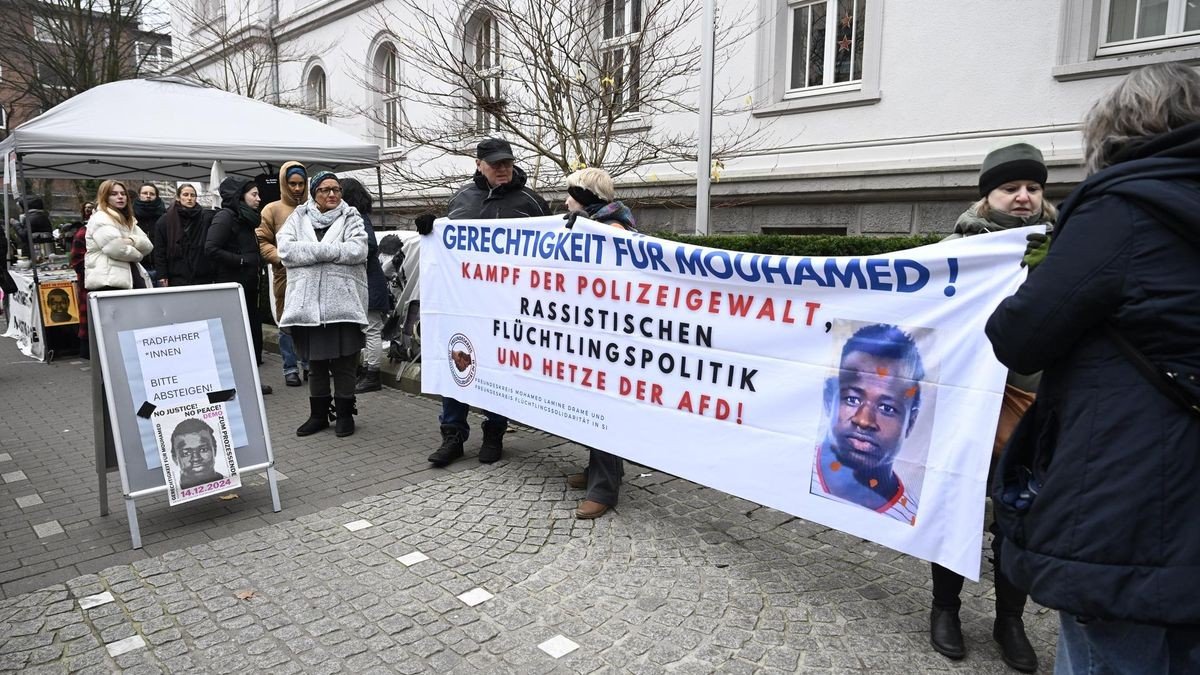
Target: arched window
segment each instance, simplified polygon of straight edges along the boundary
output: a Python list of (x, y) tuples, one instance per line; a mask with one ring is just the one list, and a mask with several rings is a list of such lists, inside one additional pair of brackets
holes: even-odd
[(328, 123), (327, 82), (325, 72), (321, 66), (317, 65), (312, 67), (308, 75), (305, 88), (306, 100), (306, 106), (314, 118), (323, 123)]
[(376, 50), (372, 61), (374, 86), (379, 104), (377, 113), (380, 132), (380, 139), (387, 148), (400, 146), (400, 66), (398, 53), (392, 43), (385, 41)]
[(476, 131), (482, 134), (497, 130), (499, 127), (496, 116), (503, 108), (504, 103), (500, 90), (500, 37), (496, 19), (491, 13), (482, 10), (475, 13), (467, 24), (467, 38), (465, 42), (468, 51), (466, 55), (467, 61), (473, 65), (475, 82), (472, 92), (475, 100), (475, 117), (474, 122)]

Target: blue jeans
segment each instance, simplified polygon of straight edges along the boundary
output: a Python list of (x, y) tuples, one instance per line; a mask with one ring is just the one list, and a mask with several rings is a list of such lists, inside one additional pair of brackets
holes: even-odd
[(301, 367), (308, 370), (308, 362), (298, 364), (297, 354), (295, 352), (293, 339), (291, 334), (279, 331), (279, 346), (281, 355), (283, 362), (283, 372), (285, 375), (290, 374), (299, 374)]
[(1111, 675), (1200, 673), (1200, 631), (1127, 622), (1093, 619), (1081, 624), (1072, 614), (1060, 612), (1060, 628), (1055, 667), (1055, 675)]
[[(458, 428), (463, 434), (464, 441), (468, 436), (470, 431), (467, 416), (470, 408), (468, 404), (459, 401), (448, 397), (442, 397), (442, 413), (439, 420), (442, 425), (452, 425)], [(498, 432), (502, 434), (507, 429), (508, 419), (485, 410), (481, 410), (485, 417), (484, 426), (488, 428), (498, 427)]]

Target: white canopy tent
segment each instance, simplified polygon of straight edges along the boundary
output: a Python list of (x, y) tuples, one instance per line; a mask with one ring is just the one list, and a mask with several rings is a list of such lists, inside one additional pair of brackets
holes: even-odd
[(167, 181), (208, 181), (213, 163), (220, 160), (224, 172), (252, 176), (261, 172), (266, 163), (277, 165), (292, 160), (335, 171), (377, 166), (379, 159), (379, 147), (305, 116), (258, 101), (175, 77), (141, 80), (126, 80), (98, 86), (74, 97), (14, 129), (0, 144), (0, 157), (16, 153), (22, 178), (102, 179), (123, 177)]

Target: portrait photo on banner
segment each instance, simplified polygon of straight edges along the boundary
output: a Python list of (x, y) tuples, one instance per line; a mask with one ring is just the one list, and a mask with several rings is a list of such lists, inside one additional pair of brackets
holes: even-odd
[(78, 306), (73, 282), (66, 280), (45, 282), (41, 283), (38, 288), (40, 304), (44, 326), (51, 326), (77, 324), (79, 320)]
[(821, 421), (819, 425), (809, 492), (823, 498), (868, 509), (880, 515), (915, 526), (934, 420), (937, 376), (933, 331), (929, 328), (836, 319), (831, 330), (830, 372), (823, 388)]

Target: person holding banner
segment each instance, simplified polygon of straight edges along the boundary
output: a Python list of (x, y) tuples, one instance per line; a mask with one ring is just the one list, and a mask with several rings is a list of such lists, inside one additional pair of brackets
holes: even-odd
[[(576, 171), (567, 177), (567, 196), (565, 203), (568, 210), (568, 221), (576, 214), (626, 231), (635, 231), (635, 220), (630, 209), (621, 202), (615, 200), (615, 188), (610, 175), (602, 169), (589, 167)], [(568, 486), (575, 489), (586, 489), (586, 498), (576, 507), (575, 516), (579, 519), (596, 519), (617, 505), (624, 467), (622, 457), (593, 448), (589, 448), (589, 462), (582, 472), (567, 476)]]
[(86, 290), (123, 290), (147, 287), (139, 262), (153, 251), (153, 244), (143, 231), (137, 226), (132, 206), (124, 183), (114, 180), (105, 180), (99, 187), (96, 200), (97, 207), (89, 221), (85, 232), (84, 283)]
[[(549, 206), (541, 196), (526, 185), (526, 174), (515, 165), (511, 145), (502, 138), (486, 138), (477, 145), (476, 171), (471, 181), (450, 198), (448, 218), (459, 220), (521, 218), (549, 215)], [(469, 405), (455, 399), (443, 396), (440, 423), (442, 443), (428, 458), (434, 467), (443, 467), (463, 456), (465, 443), (470, 431), (467, 421)], [(483, 441), (479, 455), (480, 463), (494, 463), (502, 457), (503, 437), (507, 429), (508, 418), (483, 410), (485, 418), (483, 429)], [(429, 234), (432, 230), (432, 222), (418, 227), (418, 233)]]
[[(978, 180), (980, 199), (969, 207), (957, 220), (954, 231), (946, 240), (1020, 227), (1036, 225), (1046, 229), (1052, 227), (1057, 218), (1057, 211), (1051, 203), (1044, 201), (1044, 187), (1048, 174), (1041, 151), (1029, 144), (1017, 143), (994, 150), (985, 157)], [(998, 643), (1003, 661), (1012, 668), (1024, 672), (1033, 672), (1037, 667), (1037, 656), (1026, 635), (1022, 617), (1028, 596), (1006, 577), (1000, 564), (1002, 538), (994, 523), (988, 528), (995, 536), (992, 543), (995, 586), (995, 618), (992, 635)], [(951, 659), (962, 659), (966, 654), (959, 616), (960, 595), (964, 582), (963, 576), (936, 563), (931, 563), (933, 598), (930, 623), (930, 641), (935, 650)], [(1010, 371), (1005, 389), (1001, 418), (994, 446), (997, 454), (1034, 396), (1038, 385), (1039, 375), (1023, 375)], [(1035, 248), (1048, 236), (1039, 232), (1028, 236)]]
[(291, 329), (298, 356), (310, 363), (310, 416), (296, 431), (298, 436), (307, 436), (327, 428), (331, 401), (336, 413), (336, 436), (343, 437), (354, 433), (356, 366), (359, 352), (365, 345), (364, 328), (367, 323), (367, 234), (358, 211), (342, 200), (342, 188), (335, 173), (322, 170), (310, 180), (311, 200), (296, 208), (275, 236), (279, 258), (287, 269), (288, 280), (280, 327)]
[(1034, 269), (1013, 296), (1003, 300), (986, 323), (986, 333), (1000, 362), (1021, 373), (1043, 372), (1036, 401), (1019, 425), (1002, 455), (991, 490), (995, 516), (1004, 533), (1002, 567), (1004, 574), (1041, 604), (1061, 612), (1056, 667), (1058, 673), (1200, 673), (1200, 488), (1200, 269), (1200, 74), (1184, 64), (1166, 63), (1133, 71), (1091, 109), (1083, 123), (1084, 158), (1089, 175), (1065, 200), (1053, 240), (1025, 257)]

